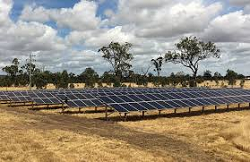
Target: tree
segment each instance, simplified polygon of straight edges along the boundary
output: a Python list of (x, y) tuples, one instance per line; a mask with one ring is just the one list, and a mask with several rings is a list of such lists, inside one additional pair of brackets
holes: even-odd
[(126, 42), (125, 44), (121, 44), (117, 42), (111, 42), (108, 46), (104, 46), (97, 51), (103, 53), (103, 55), (102, 57), (112, 65), (114, 74), (119, 78), (119, 82), (120, 81), (122, 80), (122, 76), (129, 71), (130, 68), (132, 67), (131, 62), (133, 58), (132, 54), (130, 53), (129, 52), (129, 51), (132, 46), (132, 44)]
[(192, 86), (197, 86), (196, 84), (196, 80), (197, 74), (199, 67), (199, 62), (208, 58), (213, 57), (219, 58), (220, 57), (219, 53), (220, 51), (216, 46), (214, 43), (210, 42), (205, 43), (205, 42), (199, 40), (195, 37), (187, 37), (183, 39), (182, 38), (180, 42), (176, 44), (178, 51), (168, 51), (165, 55), (165, 61), (167, 62), (171, 62), (175, 64), (181, 64), (186, 67), (192, 70), (193, 76), (194, 85), (189, 85)]
[(151, 61), (153, 64), (155, 68), (154, 71), (158, 72), (157, 73), (158, 78), (160, 75), (160, 73), (162, 69), (161, 66), (162, 68), (163, 58), (164, 57), (159, 57), (156, 59), (152, 59)]
[(216, 86), (219, 86), (219, 80), (222, 79), (222, 75), (218, 72), (215, 72), (213, 78), (216, 83)]
[(48, 83), (48, 78), (46, 77), (46, 73), (40, 71), (40, 70), (36, 70), (38, 71), (35, 71), (33, 78), (33, 82), (37, 89), (43, 89)]
[(107, 85), (111, 86), (112, 80), (113, 82), (114, 75), (110, 72), (106, 72), (108, 71), (104, 72), (102, 76), (101, 77), (102, 82), (107, 84)]
[(14, 58), (12, 62), (12, 65), (4, 67), (2, 70), (5, 72), (6, 72), (10, 79), (11, 84), (19, 85), (17, 84), (19, 84), (18, 81), (17, 76), (19, 72), (19, 60), (16, 58)]
[(236, 84), (236, 80), (238, 75), (235, 71), (228, 69), (225, 77), (228, 81), (228, 84), (232, 86), (233, 88), (233, 84), (234, 86)]
[(90, 68), (86, 68), (84, 72), (79, 75), (81, 76), (79, 76), (84, 82), (86, 87), (88, 87), (93, 88), (98, 81), (99, 76), (98, 75), (96, 71), (94, 69)]
[(213, 79), (212, 78), (212, 72), (210, 70), (206, 70), (206, 72), (205, 70), (203, 75), (204, 79), (209, 80)]
[(59, 88), (68, 88), (69, 80), (69, 76), (67, 71), (65, 70), (63, 70), (61, 74), (59, 86)]

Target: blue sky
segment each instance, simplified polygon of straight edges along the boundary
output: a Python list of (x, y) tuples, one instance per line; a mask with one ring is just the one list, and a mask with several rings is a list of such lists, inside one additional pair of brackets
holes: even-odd
[[(79, 74), (87, 67), (94, 67), (100, 74), (111, 69), (110, 65), (102, 59), (101, 54), (96, 51), (101, 47), (107, 45), (112, 41), (125, 42), (129, 42), (133, 44), (131, 51), (134, 55), (133, 70), (137, 72), (141, 72), (151, 64), (150, 60), (160, 55), (163, 56), (166, 51), (171, 50), (175, 50), (175, 43), (185, 36), (196, 36), (205, 41), (213, 41), (222, 50), (220, 59), (209, 59), (201, 63), (199, 74), (208, 69), (214, 72), (218, 71), (223, 74), (228, 69), (233, 69), (244, 74), (250, 75), (250, 71), (245, 68), (250, 66), (250, 53), (250, 1), (244, 0), (175, 0), (173, 1), (165, 0), (98, 0), (94, 1), (80, 0), (6, 0), (0, 1), (0, 5), (5, 5), (7, 10), (0, 10), (0, 57), (4, 59), (0, 63), (0, 68), (4, 67), (15, 57), (20, 58), (20, 62), (25, 62), (28, 54), (35, 51), (39, 51), (36, 59), (38, 65), (45, 65), (48, 70), (55, 71), (67, 70)], [(182, 66), (170, 64), (165, 64), (162, 73), (166, 75), (172, 72), (184, 71), (189, 74), (191, 72)]]

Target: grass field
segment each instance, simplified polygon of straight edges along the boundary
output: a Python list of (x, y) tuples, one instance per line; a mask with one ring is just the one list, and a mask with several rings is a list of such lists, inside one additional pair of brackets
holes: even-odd
[(244, 161), (249, 161), (250, 157), (250, 126), (249, 122), (250, 110), (246, 108), (235, 109), (231, 108), (228, 112), (221, 106), (217, 112), (214, 112), (213, 107), (207, 108), (204, 114), (201, 113), (200, 108), (194, 108), (192, 114), (188, 113), (186, 109), (177, 111), (178, 115), (172, 114), (172, 111), (166, 111), (159, 117), (156, 112), (148, 113), (143, 120), (135, 114), (129, 117), (129, 121), (125, 122), (119, 121), (106, 121), (97, 119), (105, 115), (102, 113), (93, 113), (89, 111), (85, 113), (60, 114), (60, 110), (48, 110), (32, 111), (27, 109), (27, 107), (7, 107), (7, 105), (0, 105), (0, 161), (57, 161), (143, 161)]

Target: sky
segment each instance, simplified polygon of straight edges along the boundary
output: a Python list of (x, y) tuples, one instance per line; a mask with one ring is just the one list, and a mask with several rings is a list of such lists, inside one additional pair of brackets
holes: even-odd
[[(31, 52), (35, 55), (36, 63), (38, 67), (45, 67), (45, 69), (54, 72), (65, 70), (79, 74), (89, 67), (93, 68), (100, 74), (113, 68), (102, 57), (102, 53), (98, 53), (98, 49), (109, 44), (111, 42), (131, 42), (133, 45), (130, 51), (133, 55), (134, 59), (132, 63), (134, 72), (143, 73), (151, 64), (150, 60), (164, 55), (167, 51), (176, 50), (175, 44), (182, 38), (189, 36), (195, 36), (205, 42), (210, 41), (214, 42), (221, 51), (219, 59), (211, 58), (201, 62), (199, 72), (200, 75), (207, 69), (213, 72), (218, 72), (225, 74), (226, 69), (232, 69), (238, 72), (250, 76), (250, 0), (136, 0), (98, 0), (92, 1), (88, 0), (0, 0), (0, 69), (10, 64), (13, 58), (18, 58), (23, 65)], [(170, 63), (165, 63), (162, 69), (162, 75), (168, 75), (172, 72), (177, 72), (192, 73), (188, 68)], [(5, 74), (1, 70), (0, 74)]]

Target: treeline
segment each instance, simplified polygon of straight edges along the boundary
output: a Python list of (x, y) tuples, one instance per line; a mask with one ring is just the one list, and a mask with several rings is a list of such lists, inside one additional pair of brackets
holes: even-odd
[[(29, 86), (29, 74), (31, 71), (32, 78), (31, 87), (36, 86), (36, 88), (41, 89), (45, 88), (49, 83), (54, 85), (57, 88), (74, 88), (74, 83), (85, 83), (85, 87), (94, 88), (97, 83), (98, 87), (103, 87), (103, 85), (118, 87), (125, 86), (123, 83), (134, 83), (143, 86), (147, 86), (150, 82), (156, 86), (165, 87), (170, 86), (174, 87), (179, 86), (186, 87), (190, 86), (190, 83), (193, 77), (183, 72), (171, 73), (171, 76), (162, 76), (154, 75), (153, 73), (141, 74), (136, 73), (130, 70), (127, 75), (122, 77), (117, 77), (112, 71), (104, 72), (100, 77), (94, 69), (90, 68), (86, 68), (81, 74), (77, 75), (73, 73), (68, 73), (65, 69), (61, 72), (53, 73), (49, 71), (43, 71), (35, 66), (35, 64), (26, 64), (21, 67), (17, 58), (15, 58), (10, 66), (6, 66), (1, 70), (6, 71), (7, 75), (0, 78), (0, 87), (21, 86)], [(226, 76), (222, 76), (220, 73), (216, 72), (214, 74), (210, 71), (206, 70), (203, 75), (197, 75), (197, 83), (201, 83), (207, 80), (214, 81), (216, 82), (217, 86), (225, 86), (223, 85), (219, 85), (219, 80), (227, 80), (229, 85), (235, 85), (237, 79), (244, 81), (245, 76), (241, 74), (238, 74), (232, 70), (227, 70)]]
[[(86, 87), (94, 87), (96, 82), (100, 88), (105, 83), (110, 86), (112, 85), (115, 87), (126, 86), (122, 83), (128, 82), (146, 86), (150, 83), (152, 83), (156, 86), (175, 86), (180, 85), (183, 87), (193, 87), (197, 86), (197, 83), (201, 83), (205, 80), (214, 80), (218, 85), (220, 80), (228, 80), (228, 85), (233, 85), (236, 83), (236, 79), (241, 79), (241, 85), (245, 83), (243, 74), (238, 74), (232, 70), (227, 70), (225, 77), (216, 71), (213, 75), (209, 70), (205, 71), (203, 75), (198, 75), (199, 65), (201, 61), (212, 57), (216, 58), (220, 58), (220, 51), (213, 42), (204, 42), (194, 37), (187, 37), (180, 40), (180, 42), (176, 44), (176, 51), (167, 51), (162, 58), (162, 55), (155, 59), (151, 59), (151, 63), (142, 75), (132, 71), (132, 64), (133, 56), (130, 51), (132, 44), (127, 42), (123, 44), (116, 42), (111, 42), (108, 46), (104, 46), (97, 51), (103, 53), (102, 58), (111, 65), (112, 69), (110, 71), (104, 72), (100, 77), (94, 69), (90, 68), (86, 68), (80, 75), (76, 75), (73, 73), (69, 73), (65, 70), (61, 72), (53, 73), (49, 71), (44, 71), (36, 67), (36, 65), (30, 62), (20, 67), (19, 59), (15, 58), (10, 66), (6, 66), (2, 70), (7, 73), (7, 76), (1, 78), (0, 82), (0, 86), (6, 87), (11, 86), (26, 86), (30, 83), (30, 86), (36, 86), (38, 89), (45, 88), (48, 83), (54, 84), (56, 88), (74, 88), (74, 83), (85, 83)], [(169, 76), (161, 76), (162, 65), (166, 63), (179, 64), (190, 69), (193, 75), (186, 74), (182, 72), (173, 73)], [(150, 67), (152, 67), (156, 75), (149, 73)]]

